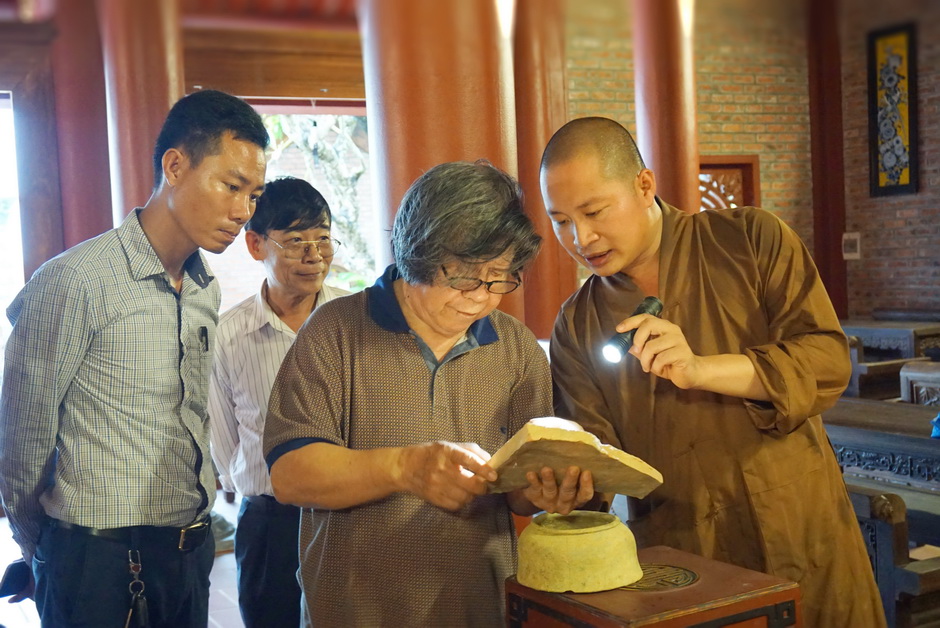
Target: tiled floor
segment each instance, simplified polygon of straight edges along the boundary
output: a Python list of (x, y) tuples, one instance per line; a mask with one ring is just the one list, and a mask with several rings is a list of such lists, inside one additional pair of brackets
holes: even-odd
[[(217, 554), (210, 577), (209, 624), (210, 628), (244, 628), (238, 607), (237, 598), (236, 566), (234, 553)], [(234, 525), (236, 521), (239, 507), (241, 502), (241, 496), (237, 494), (235, 503), (229, 504), (225, 502), (221, 490), (217, 496), (214, 512), (223, 516)]]
[[(210, 578), (211, 582), (209, 605), (209, 627), (214, 628), (244, 628), (237, 605), (236, 568), (234, 554), (230, 552), (225, 554), (217, 555)], [(0, 628), (39, 628), (40, 622), (33, 601), (29, 600), (16, 604), (7, 603), (8, 598), (0, 601)], [(0, 518), (0, 570), (19, 556), (19, 549), (13, 541), (6, 518)], [(233, 504), (226, 503), (220, 491), (214, 510), (234, 524), (237, 515), (240, 498)]]

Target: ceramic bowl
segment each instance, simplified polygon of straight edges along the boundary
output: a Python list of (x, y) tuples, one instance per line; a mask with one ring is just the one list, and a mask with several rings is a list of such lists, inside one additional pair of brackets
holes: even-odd
[(544, 513), (539, 515), (523, 530), (518, 542), (519, 562), (517, 580), (522, 585), (539, 590), (553, 592), (593, 592), (613, 589), (633, 583), (642, 577), (642, 570), (638, 562), (635, 538), (629, 528), (612, 514), (587, 511), (575, 511), (566, 515)]

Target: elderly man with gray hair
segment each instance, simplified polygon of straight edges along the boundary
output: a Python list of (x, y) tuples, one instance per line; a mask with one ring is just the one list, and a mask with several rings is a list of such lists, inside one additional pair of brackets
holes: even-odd
[(523, 270), (536, 257), (541, 241), (523, 210), (519, 186), (511, 177), (485, 162), (438, 165), (419, 178), (404, 196), (391, 233), (395, 263), (366, 291), (326, 303), (309, 318), (285, 359), (271, 394), (263, 446), (277, 500), (303, 506), (300, 546), (305, 618), (307, 625), (499, 625), (503, 623), (503, 581), (515, 571), (515, 535), (511, 512), (528, 515), (539, 510), (567, 512), (593, 498), (591, 474), (573, 467), (557, 481), (549, 468), (529, 476), (530, 486), (507, 495), (486, 494), (486, 486), (497, 474), (486, 464), (490, 456), (531, 418), (551, 414), (551, 386), (548, 362), (533, 333), (514, 318), (496, 310), (503, 296), (519, 287)]

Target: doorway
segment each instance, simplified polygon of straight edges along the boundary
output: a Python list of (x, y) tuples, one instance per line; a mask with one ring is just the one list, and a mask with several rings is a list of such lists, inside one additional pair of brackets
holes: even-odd
[[(19, 192), (17, 180), (17, 164), (14, 125), (13, 93), (7, 91), (0, 91), (0, 307), (3, 311), (0, 317), (0, 348), (4, 348), (11, 329), (10, 324), (5, 314), (5, 310), (24, 284), (23, 250), (20, 217)], [(2, 381), (2, 363), (0, 363), (0, 381)]]

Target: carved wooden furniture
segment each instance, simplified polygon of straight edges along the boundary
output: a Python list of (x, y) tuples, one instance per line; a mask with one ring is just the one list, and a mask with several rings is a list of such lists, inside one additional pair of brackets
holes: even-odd
[(774, 628), (802, 625), (799, 588), (796, 583), (773, 576), (705, 558), (663, 546), (644, 548), (637, 553), (645, 574), (640, 581), (626, 587), (594, 593), (548, 593), (521, 586), (513, 576), (506, 581), (507, 626), (542, 628), (566, 626), (587, 627), (655, 626), (659, 628), (738, 626), (763, 626)]
[(940, 323), (927, 321), (867, 320), (859, 319), (841, 320), (842, 327), (847, 336), (857, 336), (862, 343), (868, 358), (878, 360), (919, 357), (925, 355), (924, 349), (931, 347), (940, 347)]
[(936, 408), (898, 402), (894, 403), (876, 400), (841, 398), (834, 407), (823, 414), (824, 423), (847, 482), (857, 485), (895, 493), (903, 499), (907, 508), (908, 531), (911, 541), (940, 546), (940, 441), (930, 438), (932, 427), (930, 422), (937, 414)]
[[(833, 408), (823, 414), (824, 424), (841, 466), (869, 554), (889, 620), (895, 620), (898, 627), (918, 626), (940, 614), (940, 559), (910, 561), (907, 543), (940, 545), (940, 441), (930, 438), (932, 420), (938, 409), (913, 404), (864, 399), (841, 398)], [(887, 600), (896, 600), (896, 604), (888, 604)]]
[(898, 495), (881, 490), (846, 484), (869, 553), (889, 627), (907, 628), (929, 622), (931, 614), (940, 613), (940, 557), (915, 562), (910, 558), (905, 503)]
[(852, 372), (850, 382), (843, 395), (850, 397), (860, 397), (874, 399), (894, 399), (901, 396), (901, 381), (900, 372), (905, 365), (912, 361), (924, 361), (930, 358), (905, 358), (885, 360), (868, 361), (864, 347), (857, 336), (849, 336), (850, 357), (852, 366)]
[(902, 367), (899, 375), (900, 379), (901, 399), (906, 402), (923, 405), (934, 406), (940, 406), (940, 362), (912, 362)]

